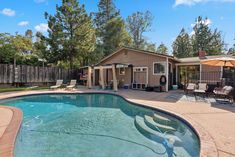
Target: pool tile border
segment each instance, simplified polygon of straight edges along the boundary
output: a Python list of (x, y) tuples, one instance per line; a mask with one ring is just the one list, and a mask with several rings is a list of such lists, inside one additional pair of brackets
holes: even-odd
[(0, 156), (3, 157), (13, 157), (14, 151), (14, 147), (17, 135), (20, 128), (23, 116), (23, 114), (21, 110), (17, 108), (13, 107), (5, 106), (0, 106), (0, 109), (3, 108), (11, 110), (13, 114), (11, 119), (8, 125), (3, 134), (0, 138)]
[[(164, 113), (174, 117), (182, 121), (187, 125), (195, 132), (199, 139), (200, 143), (200, 157), (217, 157), (219, 156), (217, 148), (213, 138), (211, 136), (201, 125), (192, 120), (189, 116), (181, 114), (164, 109), (155, 106), (137, 103), (132, 100), (127, 98), (123, 95), (116, 93), (112, 92), (100, 91), (78, 91), (74, 92), (62, 91), (46, 91), (40, 92), (36, 92), (25, 93), (21, 92), (10, 96), (0, 97), (0, 99), (15, 98), (23, 96), (35, 95), (40, 94), (107, 94), (119, 96), (128, 102), (142, 107), (154, 109), (154, 110), (163, 112)], [(19, 109), (12, 107), (8, 107), (15, 111), (12, 119), (11, 124), (9, 124), (9, 129), (7, 128), (2, 137), (6, 135), (5, 139), (0, 138), (0, 156), (2, 156), (2, 152), (7, 154), (3, 157), (13, 157), (15, 139), (16, 139), (21, 123), (23, 115), (22, 111)], [(1, 147), (2, 142), (4, 147)], [(9, 141), (7, 145), (7, 142), (4, 141)], [(12, 123), (16, 125), (11, 125)], [(10, 156), (5, 156), (7, 155), (12, 155)], [(11, 135), (13, 136), (8, 136)]]

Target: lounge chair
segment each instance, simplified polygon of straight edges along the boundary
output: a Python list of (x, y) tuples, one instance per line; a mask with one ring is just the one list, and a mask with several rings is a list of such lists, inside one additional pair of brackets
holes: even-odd
[(63, 80), (57, 80), (56, 83), (56, 85), (52, 86), (50, 86), (50, 89), (56, 89), (62, 86)]
[(71, 80), (69, 85), (65, 87), (68, 89), (72, 89), (75, 88), (77, 81), (78, 80)]
[(220, 97), (224, 98), (225, 100), (227, 98), (231, 101), (233, 99), (231, 94), (233, 90), (233, 87), (231, 86), (225, 86), (222, 88), (215, 88), (213, 92), (217, 98)]
[(192, 83), (188, 83), (186, 88), (185, 90), (186, 96), (189, 92), (193, 92), (195, 90), (196, 84)]
[(198, 88), (194, 90), (194, 94), (197, 95), (198, 94), (202, 94), (204, 97), (206, 94), (206, 92), (208, 88), (208, 85), (205, 83), (199, 83), (198, 86)]

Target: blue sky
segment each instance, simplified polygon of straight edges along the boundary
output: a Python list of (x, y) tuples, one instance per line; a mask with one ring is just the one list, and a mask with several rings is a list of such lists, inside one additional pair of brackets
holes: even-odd
[[(190, 34), (192, 31), (192, 24), (194, 24), (196, 16), (209, 17), (210, 28), (218, 28), (222, 33), (225, 41), (229, 48), (234, 43), (235, 33), (235, 0), (115, 0), (116, 7), (120, 10), (122, 17), (124, 18), (136, 11), (151, 11), (154, 17), (154, 19), (151, 32), (145, 33), (146, 38), (150, 41), (157, 44), (165, 43), (171, 51), (171, 44), (183, 26)], [(56, 4), (61, 4), (61, 0), (1, 0), (0, 9), (0, 32), (8, 32), (12, 34), (16, 32), (23, 33), (28, 29), (32, 29), (34, 32), (39, 31), (46, 31), (47, 27), (44, 17), (44, 12), (46, 11), (52, 14), (54, 13)], [(79, 2), (86, 5), (85, 6), (88, 12), (96, 12), (98, 0), (80, 0)]]

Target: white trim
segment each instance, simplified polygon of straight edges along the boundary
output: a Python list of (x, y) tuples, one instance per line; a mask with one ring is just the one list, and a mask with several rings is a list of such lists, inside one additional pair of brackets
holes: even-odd
[[(153, 75), (166, 75), (166, 69), (167, 65), (166, 66), (167, 62), (165, 61), (159, 61), (157, 62), (153, 62)], [(164, 71), (164, 73), (154, 73), (154, 65), (157, 63), (163, 63), (164, 65), (165, 70), (164, 68), (165, 73)]]
[[(104, 70), (105, 69), (112, 69), (112, 65), (107, 65), (109, 66), (102, 66)], [(100, 69), (100, 66), (96, 66), (96, 67), (93, 68), (95, 69)]]
[(181, 66), (186, 65), (200, 65), (200, 63), (177, 63), (174, 65), (179, 66), (180, 66), (183, 65)]
[[(134, 73), (139, 71), (135, 71), (135, 69), (140, 69), (138, 68), (142, 69), (146, 69), (146, 87), (148, 84), (148, 75), (149, 71), (148, 73), (148, 67), (133, 67), (132, 79), (132, 83), (134, 83)], [(142, 72), (141, 70), (140, 72)]]
[(221, 69), (220, 80), (224, 79), (223, 78), (223, 66), (221, 66)]
[(169, 60), (167, 56), (166, 63), (166, 92), (168, 92), (169, 88)]
[(200, 80), (199, 80), (201, 84), (202, 78), (202, 64), (200, 62), (200, 68), (199, 72), (200, 76)]
[(178, 74), (179, 76), (178, 71), (178, 65), (176, 65), (176, 86), (178, 83)]

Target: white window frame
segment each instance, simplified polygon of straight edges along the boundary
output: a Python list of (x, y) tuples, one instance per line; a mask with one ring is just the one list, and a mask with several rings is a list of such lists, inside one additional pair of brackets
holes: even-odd
[[(166, 62), (165, 61), (162, 61), (158, 62), (153, 62), (153, 75), (166, 75), (166, 67), (167, 69)], [(158, 63), (165, 65), (164, 66), (164, 73), (154, 73), (154, 68), (155, 66), (154, 65)]]
[[(120, 68), (119, 69), (119, 75), (125, 75), (126, 71), (126, 68), (124, 67), (122, 67)], [(121, 72), (121, 68), (122, 68), (124, 69), (124, 74), (121, 74), (120, 72)]]

